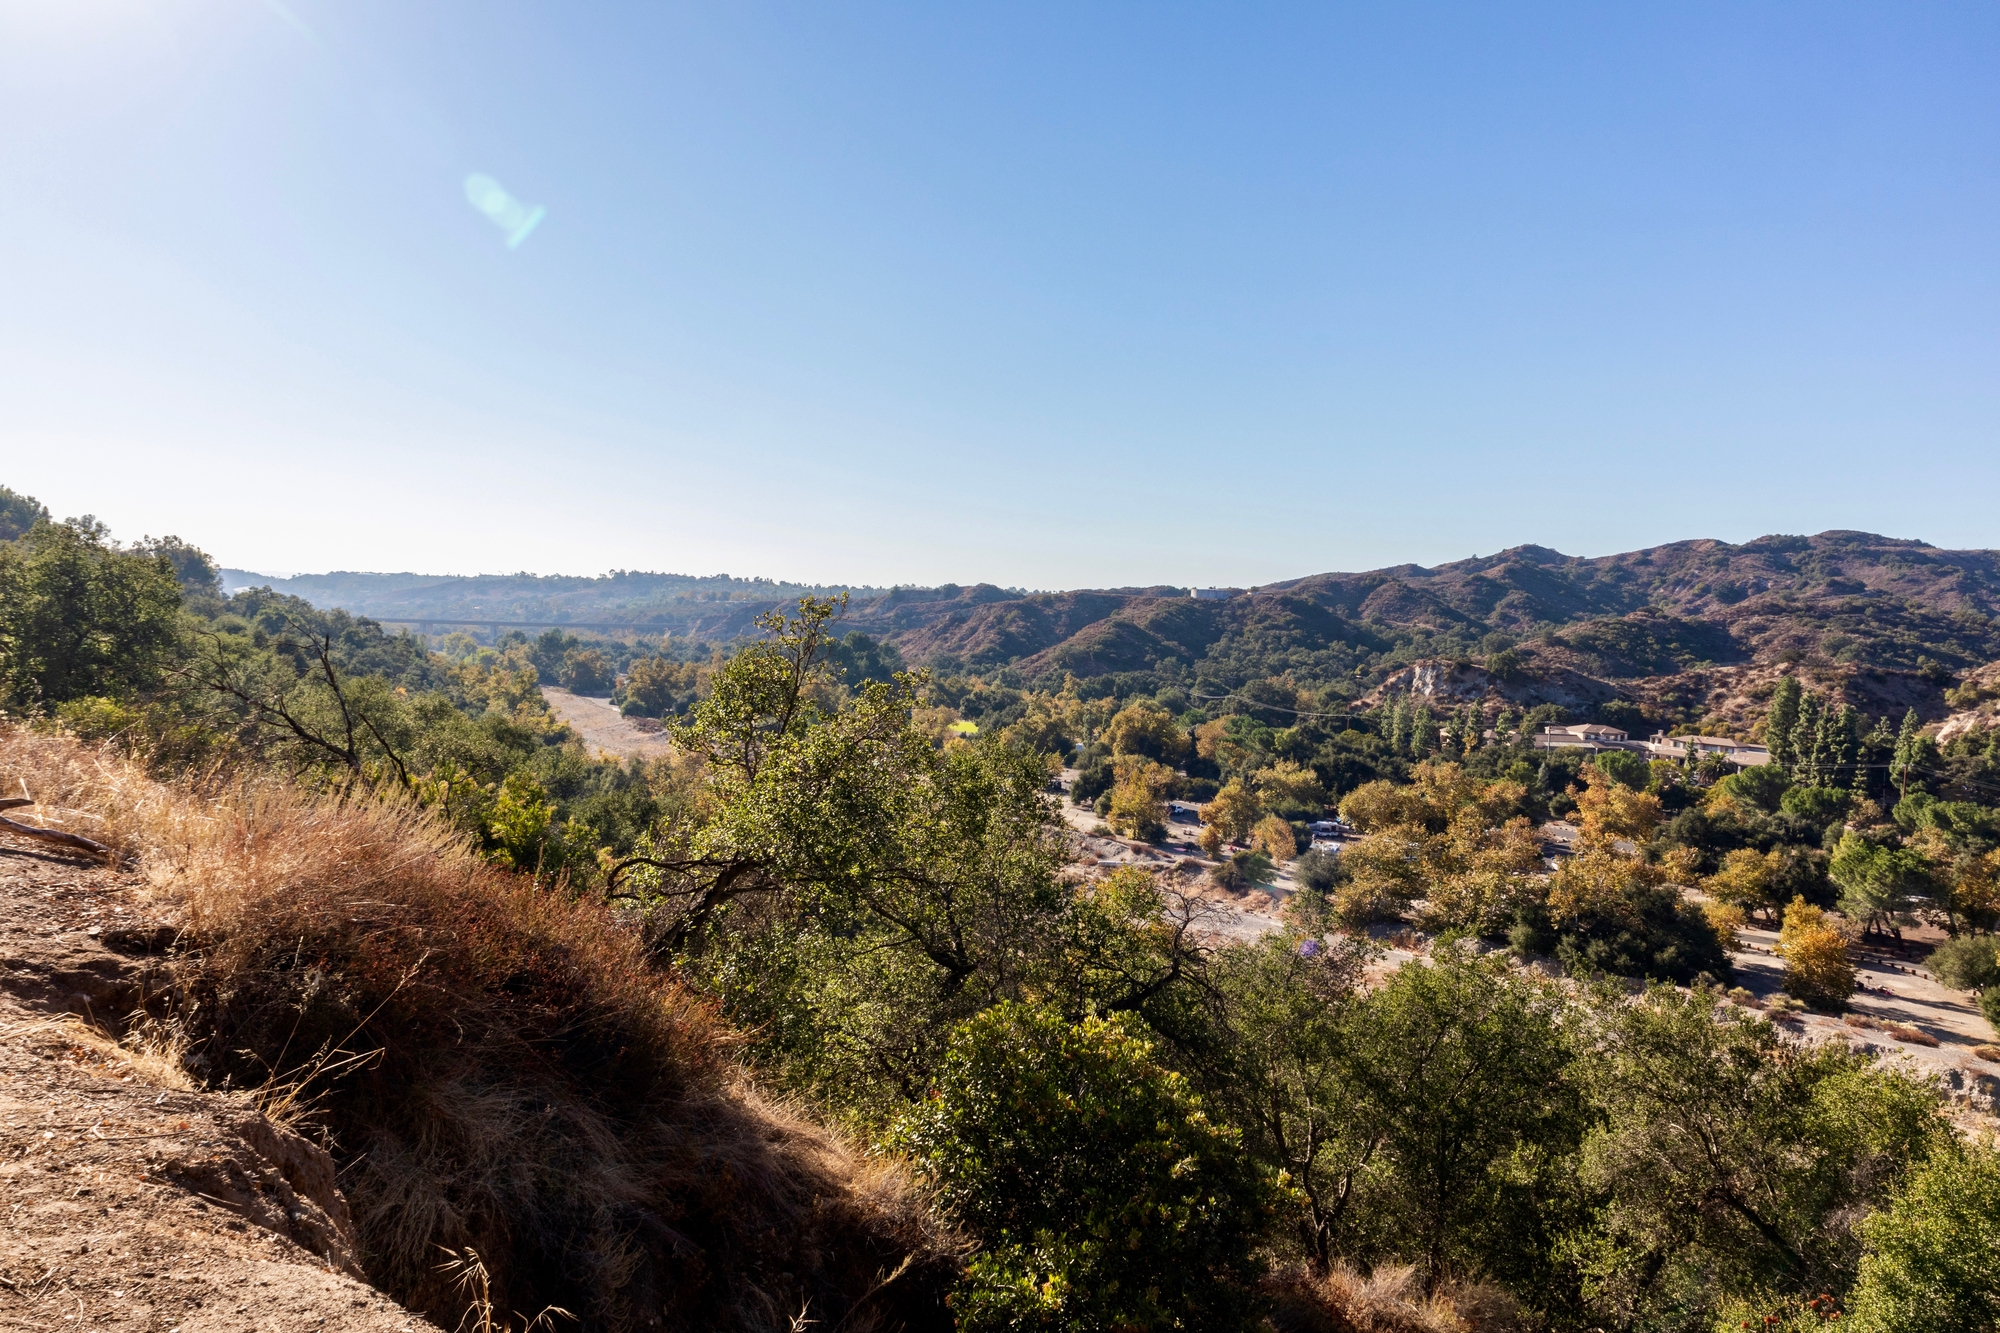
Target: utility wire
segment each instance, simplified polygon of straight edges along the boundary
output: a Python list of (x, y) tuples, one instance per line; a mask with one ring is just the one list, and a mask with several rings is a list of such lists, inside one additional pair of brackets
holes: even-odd
[(1293, 709), (1267, 703), (1232, 694), (1217, 696), (1205, 696), (1196, 694), (1189, 697), (1205, 702), (1234, 700), (1246, 703), (1256, 708), (1286, 713), (1301, 717), (1332, 718), (1353, 718), (1355, 712), (1351, 707), (1343, 712), (1312, 712)]

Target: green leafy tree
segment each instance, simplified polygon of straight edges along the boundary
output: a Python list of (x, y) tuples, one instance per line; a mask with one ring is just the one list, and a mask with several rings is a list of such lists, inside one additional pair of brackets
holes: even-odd
[(1116, 1328), (1219, 1330), (1253, 1328), (1256, 1245), (1279, 1194), (1230, 1130), (1211, 1121), (1183, 1077), (1161, 1066), (1143, 1026), (1131, 1015), (1070, 1021), (1046, 1009), (1005, 1002), (962, 1024), (931, 1090), (895, 1127), (891, 1142), (917, 1158), (937, 1184), (943, 1204), (982, 1242), (952, 1300), (960, 1329), (972, 1330), (1049, 1329), (1093, 1333)]
[(1193, 895), (1099, 890), (1087, 896), (1056, 874), (1065, 859), (1044, 757), (990, 739), (938, 749), (910, 720), (920, 680), (870, 681), (833, 706), (821, 707), (816, 650), (838, 604), (807, 599), (796, 618), (766, 617), (767, 638), (742, 650), (711, 676), (710, 691), (673, 735), (679, 752), (705, 772), (701, 816), (667, 824), (611, 873), (616, 896), (639, 903), (656, 956), (673, 960), (691, 982), (721, 998), (781, 1083), (871, 1117), (923, 1091), (956, 1024), (994, 1004), (1031, 993), (1073, 1012), (1154, 1011), (1191, 977), (1206, 945), (1189, 923), (1203, 910)]
[(1800, 700), (1789, 742), (1789, 751), (1793, 758), (1793, 768), (1797, 779), (1802, 785), (1811, 786), (1821, 785), (1816, 750), (1821, 731), (1820, 723), (1824, 708), (1822, 697), (1817, 691), (1805, 693)]
[(1913, 850), (1888, 847), (1850, 832), (1843, 836), (1828, 866), (1828, 874), (1840, 891), (1839, 908), (1849, 919), (1862, 922), (1870, 935), (1897, 929), (1915, 907), (1915, 898), (1931, 896), (1936, 887), (1928, 860)]
[(1569, 1074), (1571, 1043), (1553, 990), (1509, 972), (1497, 955), (1478, 960), (1447, 947), (1436, 952), (1431, 965), (1413, 964), (1399, 969), (1358, 1014), (1350, 1068), (1362, 1105), (1356, 1132), (1374, 1140), (1366, 1188), (1333, 1248), (1367, 1263), (1413, 1262), (1434, 1279), (1450, 1272), (1491, 1274), (1520, 1285), (1531, 1281), (1539, 1247), (1550, 1239), (1541, 1205), (1561, 1189), (1550, 1173), (1581, 1129), (1580, 1104)]
[(572, 648), (565, 652), (558, 674), (558, 681), (564, 689), (582, 695), (610, 694), (613, 686), (615, 673), (612, 665), (600, 650), (593, 648)]
[(126, 699), (157, 686), (174, 645), (181, 592), (171, 561), (118, 550), (107, 542), (100, 525), (40, 522), (23, 540), (0, 547), (0, 676), (6, 703), (13, 708), (56, 705), (91, 696)]
[(1437, 747), (1438, 738), (1437, 727), (1430, 705), (1424, 703), (1417, 706), (1411, 715), (1410, 728), (1409, 753), (1413, 756), (1420, 757), (1429, 753)]
[(1633, 752), (1621, 750), (1607, 750), (1597, 754), (1593, 761), (1596, 767), (1614, 780), (1634, 790), (1644, 790), (1649, 786), (1650, 771), (1646, 762)]
[(1921, 724), (1915, 709), (1911, 708), (1906, 711), (1896, 738), (1890, 768), (1890, 779), (1896, 784), (1899, 798), (1907, 798), (1910, 770), (1920, 759), (1919, 747)]
[(2000, 1157), (1988, 1143), (1948, 1146), (1915, 1170), (1889, 1206), (1860, 1224), (1867, 1249), (1861, 1261), (1859, 1280), (1849, 1298), (1850, 1324), (1861, 1333), (1993, 1333), (2000, 1328)]
[(1259, 1157), (1285, 1171), (1297, 1189), (1287, 1216), (1302, 1252), (1324, 1266), (1362, 1230), (1365, 1193), (1382, 1146), (1362, 1072), (1368, 1026), (1357, 984), (1373, 949), (1352, 938), (1286, 932), (1223, 954), (1213, 980), (1225, 1000), (1226, 1039), (1215, 1044), (1222, 1056), (1205, 1080)]
[(185, 598), (219, 599), (222, 591), (220, 573), (213, 559), (207, 553), (175, 536), (169, 535), (161, 538), (145, 537), (131, 548), (134, 554), (166, 559), (173, 568)]
[(32, 530), (37, 524), (52, 521), (48, 509), (34, 498), (14, 491), (0, 484), (0, 542), (17, 540)]
[(1839, 1045), (1803, 1046), (1784, 1040), (1768, 1022), (1736, 1009), (1716, 1010), (1716, 992), (1656, 986), (1635, 1004), (1622, 990), (1606, 989), (1594, 998), (1596, 1058), (1584, 1068), (1597, 1117), (1582, 1156), (1582, 1183), (1602, 1199), (1593, 1217), (1565, 1246), (1606, 1326), (1633, 1327), (1655, 1309), (1708, 1309), (1729, 1298), (1754, 1299), (1767, 1290), (1842, 1291), (1852, 1279), (1861, 1249), (1852, 1223), (1888, 1197), (1905, 1171), (1950, 1138), (1933, 1090), (1870, 1065), (1866, 1058)]

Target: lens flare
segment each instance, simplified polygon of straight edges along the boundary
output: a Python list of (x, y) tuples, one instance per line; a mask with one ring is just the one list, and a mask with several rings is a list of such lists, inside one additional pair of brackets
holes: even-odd
[(531, 208), (513, 197), (499, 182), (484, 174), (474, 173), (465, 178), (464, 189), (468, 202), (507, 234), (507, 248), (518, 248), (546, 215), (546, 208), (538, 205)]

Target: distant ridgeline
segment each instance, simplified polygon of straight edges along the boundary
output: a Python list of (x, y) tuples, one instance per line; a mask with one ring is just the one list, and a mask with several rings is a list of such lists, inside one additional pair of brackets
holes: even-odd
[(1533, 702), (1542, 683), (1554, 701), (1612, 694), (1702, 716), (1717, 693), (1769, 694), (1758, 670), (1804, 664), (1883, 695), (1881, 708), (1910, 704), (1943, 717), (1942, 691), (1954, 676), (2000, 657), (2000, 552), (1939, 550), (1922, 542), (1834, 530), (1814, 536), (1770, 536), (1740, 545), (1702, 539), (1587, 560), (1532, 545), (1430, 568), (1406, 565), (1361, 573), (1325, 573), (1219, 596), (1168, 586), (1028, 594), (987, 584), (885, 589), (617, 571), (604, 577), (482, 576), (341, 573), (276, 580), (225, 570), (228, 586), (265, 583), (313, 602), (400, 625), (462, 620), (477, 639), (487, 624), (564, 625), (614, 636), (663, 634), (720, 644), (754, 633), (754, 616), (803, 596), (847, 592), (851, 599), (844, 626), (897, 646), (904, 660), (946, 673), (977, 672), (1016, 686), (1065, 673), (1227, 691), (1276, 676), (1330, 696), (1359, 697), (1413, 662), (1440, 659), (1476, 671), (1484, 687)]

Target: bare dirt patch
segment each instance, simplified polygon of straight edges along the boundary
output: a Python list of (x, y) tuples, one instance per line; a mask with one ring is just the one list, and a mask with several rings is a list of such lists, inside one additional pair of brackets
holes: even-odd
[(666, 756), (671, 750), (664, 733), (648, 733), (614, 709), (608, 699), (576, 695), (554, 687), (544, 686), (541, 693), (553, 712), (580, 735), (588, 747), (624, 758), (654, 759)]
[(331, 1159), (318, 1145), (267, 1120), (248, 1096), (194, 1091), (173, 1061), (117, 1044), (123, 1019), (158, 978), (175, 928), (139, 895), (137, 878), (85, 862), (0, 846), (0, 1210), (0, 1327), (229, 1333), (306, 1328), (376, 1333), (435, 1328), (362, 1281), (353, 1228)]

